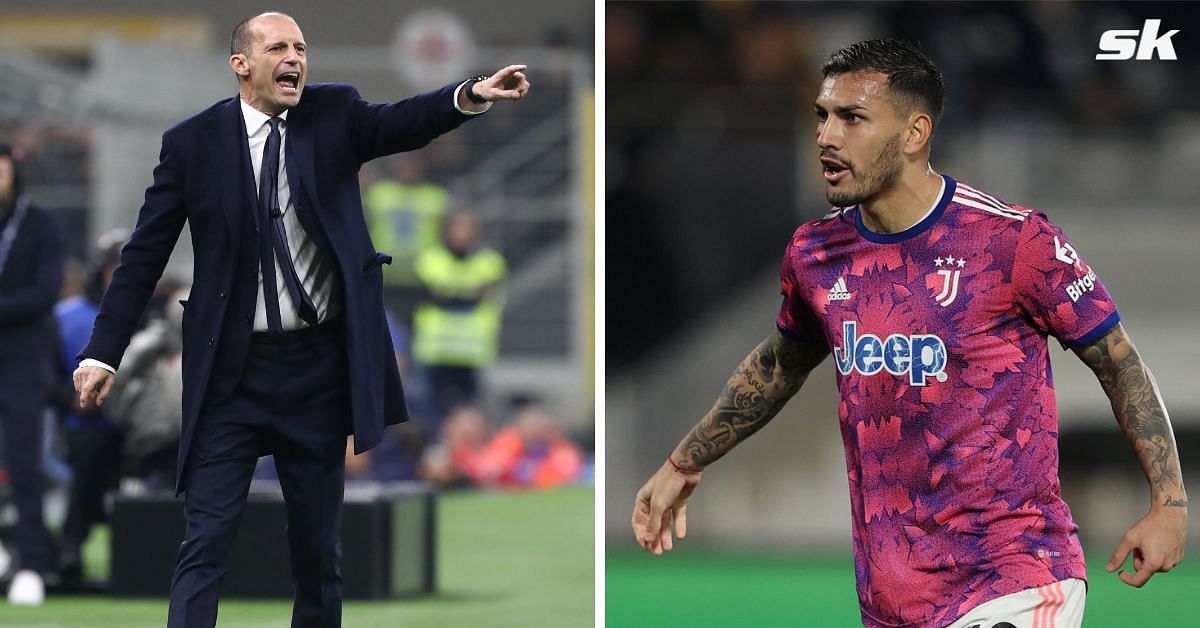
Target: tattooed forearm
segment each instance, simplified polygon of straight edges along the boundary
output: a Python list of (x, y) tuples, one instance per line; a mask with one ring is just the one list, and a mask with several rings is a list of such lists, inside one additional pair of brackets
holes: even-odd
[(753, 434), (770, 421), (800, 387), (809, 374), (829, 353), (825, 346), (789, 340), (777, 331), (756, 347), (741, 363), (728, 381), (713, 408), (688, 434), (676, 449), (679, 464), (702, 467), (720, 458), (738, 443)]
[(1167, 506), (1186, 506), (1179, 460), (1171, 425), (1154, 380), (1122, 327), (1119, 323), (1114, 329), (1092, 344), (1075, 350), (1081, 359), (1095, 372), (1110, 401), (1119, 424), (1131, 444), (1150, 483), (1153, 494), (1167, 493)]

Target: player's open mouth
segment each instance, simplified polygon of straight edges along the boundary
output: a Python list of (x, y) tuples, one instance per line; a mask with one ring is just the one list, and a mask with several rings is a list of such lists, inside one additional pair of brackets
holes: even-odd
[(294, 92), (298, 91), (298, 85), (300, 76), (298, 72), (286, 72), (279, 75), (276, 79), (276, 83), (283, 92)]
[(850, 170), (847, 166), (839, 162), (829, 159), (823, 158), (820, 160), (824, 168), (823, 174), (826, 181), (831, 183), (839, 181), (849, 174)]

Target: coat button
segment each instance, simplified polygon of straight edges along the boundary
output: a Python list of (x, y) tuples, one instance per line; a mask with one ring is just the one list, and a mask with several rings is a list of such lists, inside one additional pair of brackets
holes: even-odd
[(227, 295), (226, 291), (223, 290), (219, 292), (219, 296), (221, 299), (225, 299)]
[(212, 346), (215, 344), (215, 338), (211, 337), (210, 338), (207, 345)]

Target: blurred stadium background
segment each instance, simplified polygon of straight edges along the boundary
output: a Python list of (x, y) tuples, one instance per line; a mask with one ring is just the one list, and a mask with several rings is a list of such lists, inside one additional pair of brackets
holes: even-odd
[[(115, 228), (133, 227), (166, 127), (237, 91), (227, 63), (229, 30), (249, 13), (273, 8), (295, 16), (310, 46), (309, 81), (354, 83), (368, 101), (389, 102), (515, 62), (528, 63), (533, 93), (517, 106), (499, 106), (482, 119), (436, 141), (407, 162), (381, 160), (363, 167), (364, 188), (416, 163), (424, 179), (450, 195), (444, 210), (467, 209), (480, 219), (484, 240), (506, 257), (508, 268), (499, 360), (484, 372), (481, 408), (494, 427), (506, 427), (521, 404), (535, 403), (552, 416), (583, 458), (568, 486), (536, 491), (455, 491), (444, 498), (437, 529), (439, 592), (405, 602), (346, 603), (346, 625), (591, 625), (593, 610), (593, 494), (592, 485), (594, 348), (594, 5), (578, 0), (551, 3), (511, 0), (482, 4), (469, 0), (337, 3), (291, 0), (260, 7), (231, 2), (160, 3), (149, 0), (6, 0), (0, 9), (0, 140), (22, 148), (26, 191), (35, 202), (56, 212), (66, 227), (69, 254), (82, 261), (93, 254), (97, 238)], [(62, 597), (51, 593), (43, 609), (14, 609), (0, 603), (0, 626), (161, 626), (166, 600), (114, 602), (102, 596)], [(286, 626), (290, 602), (233, 602), (222, 604), (223, 626)], [(102, 528), (88, 541), (87, 575), (102, 579), (108, 572), (107, 530)], [(185, 285), (190, 281), (190, 245), (186, 229), (166, 274)], [(63, 500), (60, 486), (48, 496), (48, 523), (61, 522)], [(14, 514), (0, 507), (0, 526)]]
[[(859, 622), (850, 551), (849, 508), (832, 370), (827, 361), (773, 423), (713, 467), (689, 505), (688, 539), (664, 559), (640, 554), (628, 524), (635, 492), (711, 403), (738, 361), (772, 329), (778, 305), (778, 264), (794, 227), (827, 211), (813, 142), (811, 109), (823, 55), (854, 41), (888, 35), (919, 40), (947, 77), (948, 104), (932, 150), (934, 168), (1004, 198), (1043, 210), (1068, 233), (1121, 306), (1124, 322), (1157, 378), (1175, 426), (1186, 477), (1194, 485), (1200, 471), (1200, 389), (1195, 384), (1195, 319), (1200, 297), (1196, 174), (1200, 158), (1200, 94), (1192, 85), (1200, 69), (1199, 11), (1194, 3), (887, 3), (609, 2), (605, 14), (606, 93), (605, 145), (606, 249), (606, 613), (610, 625), (645, 625), (639, 618), (660, 617), (662, 625), (843, 626)], [(1062, 491), (1077, 517), (1092, 576), (1085, 626), (1192, 625), (1199, 610), (1200, 570), (1193, 559), (1135, 591), (1102, 570), (1121, 534), (1149, 507), (1146, 484), (1093, 375), (1069, 352), (1051, 349), (1061, 416)], [(1147, 18), (1162, 18), (1162, 30), (1182, 29), (1173, 39), (1179, 61), (1095, 62), (1100, 33), (1110, 29), (1139, 29)], [(1193, 557), (1200, 522), (1192, 516)]]

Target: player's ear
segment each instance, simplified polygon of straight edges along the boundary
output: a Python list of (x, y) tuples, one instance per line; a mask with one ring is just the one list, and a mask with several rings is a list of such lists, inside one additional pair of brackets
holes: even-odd
[(924, 150), (928, 144), (932, 134), (933, 124), (928, 114), (916, 110), (909, 117), (902, 149), (907, 154), (916, 154)]
[(245, 54), (239, 53), (230, 56), (229, 63), (231, 68), (239, 78), (243, 78), (249, 76), (249, 70), (248, 61)]

